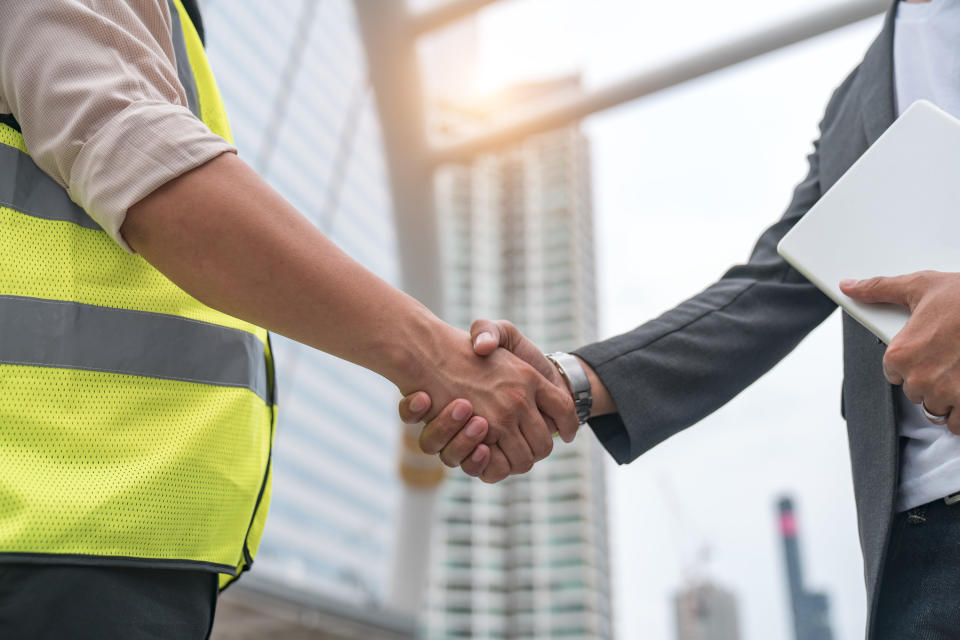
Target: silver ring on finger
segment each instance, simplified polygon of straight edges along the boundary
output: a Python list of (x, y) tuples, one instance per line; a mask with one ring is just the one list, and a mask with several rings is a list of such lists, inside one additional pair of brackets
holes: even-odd
[(921, 402), (922, 411), (925, 417), (932, 423), (938, 425), (943, 425), (947, 423), (950, 411), (943, 415), (935, 414), (928, 410), (924, 403)]

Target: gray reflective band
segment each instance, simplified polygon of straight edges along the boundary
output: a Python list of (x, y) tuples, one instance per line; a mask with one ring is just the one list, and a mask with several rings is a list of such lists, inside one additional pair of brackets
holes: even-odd
[(29, 155), (11, 146), (0, 144), (0, 206), (11, 208), (31, 216), (51, 220), (71, 222), (89, 229), (101, 229), (101, 227), (70, 199), (65, 189), (39, 168)]
[(255, 336), (245, 331), (171, 315), (103, 307), (78, 303), (13, 296), (0, 296), (0, 364), (38, 366), (90, 370), (225, 386), (249, 388), (266, 401), (268, 388), (264, 344)]
[(173, 0), (167, 0), (171, 14), (172, 36), (175, 53), (177, 70), (179, 79), (186, 93), (189, 109), (197, 118), (201, 118), (198, 92), (187, 52), (182, 23), (177, 9)]

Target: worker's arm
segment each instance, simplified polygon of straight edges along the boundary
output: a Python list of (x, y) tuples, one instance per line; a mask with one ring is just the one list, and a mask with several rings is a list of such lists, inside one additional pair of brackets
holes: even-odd
[(457, 397), (470, 400), (476, 413), (489, 420), (488, 443), (498, 443), (509, 459), (510, 471), (521, 471), (549, 453), (553, 441), (541, 412), (553, 420), (565, 435), (572, 436), (577, 426), (570, 397), (505, 349), (485, 359), (474, 355), (468, 335), (443, 323), (419, 302), (387, 284), (341, 251), (239, 158), (228, 152), (169, 182), (130, 208), (120, 231), (130, 246), (175, 283), (205, 304), (377, 372), (392, 381), (404, 393), (427, 390), (438, 410)]

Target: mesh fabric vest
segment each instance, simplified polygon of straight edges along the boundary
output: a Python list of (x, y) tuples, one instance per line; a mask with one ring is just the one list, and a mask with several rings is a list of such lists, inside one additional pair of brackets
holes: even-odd
[[(35, 166), (14, 120), (0, 123), (0, 522), (0, 561), (195, 568), (219, 572), (222, 587), (251, 565), (262, 533), (270, 492), (270, 453), (275, 413), (272, 359), (267, 331), (202, 305), (138, 256), (125, 253), (52, 179)], [(197, 32), (179, 0), (170, 0), (178, 72), (192, 111), (217, 134), (231, 141), (226, 113)]]

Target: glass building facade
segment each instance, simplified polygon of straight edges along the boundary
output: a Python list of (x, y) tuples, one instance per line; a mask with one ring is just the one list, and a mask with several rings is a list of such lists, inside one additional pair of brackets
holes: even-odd
[[(269, 2), (202, 1), (208, 53), (227, 107), (239, 155), (346, 252), (395, 286), (400, 278), (394, 223), (376, 111), (351, 3), (346, 0), (273, 0)], [(245, 581), (269, 581), (301, 593), (313, 593), (363, 606), (383, 604), (388, 586), (399, 488), (396, 470), (399, 430), (396, 418), (396, 391), (390, 383), (365, 370), (275, 335), (280, 412), (274, 451), (273, 500), (255, 571)]]
[[(543, 639), (554, 638), (605, 640), (612, 637), (604, 455), (589, 428), (583, 428), (571, 445), (557, 441), (552, 454), (529, 473), (489, 486), (456, 471), (449, 474), (438, 503), (426, 614), (421, 622), (424, 635), (429, 639), (465, 638)], [(568, 350), (597, 338), (593, 229), (588, 144), (576, 124), (518, 142), (494, 153), (483, 154), (469, 164), (444, 167), (436, 173), (436, 199), (441, 231), (446, 320), (466, 328), (477, 317), (508, 318), (545, 351)], [(490, 101), (498, 110), (580, 90), (576, 77), (517, 87)], [(444, 131), (469, 131), (478, 115), (476, 102), (461, 110), (447, 103), (435, 114)]]

